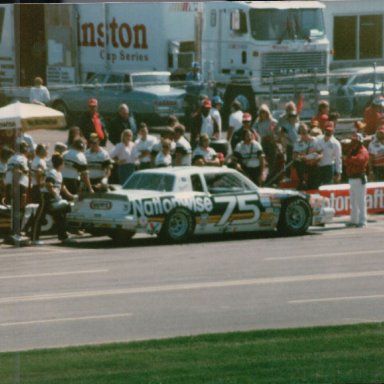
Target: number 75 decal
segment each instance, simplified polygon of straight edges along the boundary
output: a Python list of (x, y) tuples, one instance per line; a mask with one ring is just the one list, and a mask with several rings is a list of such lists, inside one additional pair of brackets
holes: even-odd
[[(217, 224), (219, 226), (227, 224), (230, 221), (232, 225), (241, 224), (251, 224), (255, 223), (259, 220), (260, 216), (260, 210), (256, 204), (258, 198), (254, 195), (241, 195), (237, 196), (218, 196), (214, 198), (215, 203), (227, 203), (224, 213), (221, 218)], [(245, 213), (247, 214), (245, 218), (241, 218)], [(233, 212), (236, 210), (237, 214)], [(238, 220), (236, 216), (240, 217)]]

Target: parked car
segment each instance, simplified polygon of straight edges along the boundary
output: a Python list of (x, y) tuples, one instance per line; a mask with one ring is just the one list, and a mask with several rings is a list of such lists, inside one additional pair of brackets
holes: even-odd
[(104, 117), (108, 118), (115, 114), (120, 104), (125, 103), (129, 105), (130, 110), (134, 113), (138, 123), (142, 121), (153, 123), (161, 121), (171, 114), (173, 114), (180, 118), (184, 117), (185, 109), (185, 90), (172, 87), (170, 84), (170, 72), (119, 72), (97, 73), (92, 76), (85, 84), (68, 88), (67, 89), (51, 93), (52, 107), (63, 112), (70, 121), (78, 114), (87, 111), (87, 100), (91, 98), (97, 98), (99, 103), (99, 111)]
[(194, 234), (219, 234), (277, 230), (283, 234), (290, 235), (304, 234), (310, 225), (321, 225), (331, 221), (335, 213), (334, 209), (330, 207), (329, 200), (318, 195), (310, 195), (295, 191), (258, 187), (242, 174), (230, 168), (212, 167), (176, 167), (145, 170), (136, 172), (128, 179), (121, 189), (104, 193), (86, 194), (74, 204), (72, 211), (66, 216), (71, 229), (84, 229), (94, 235), (107, 235), (116, 241), (125, 242), (136, 233), (141, 232), (156, 235), (169, 242), (185, 242)]
[(384, 66), (378, 66), (375, 71), (373, 67), (362, 67), (342, 68), (331, 71), (330, 76), (330, 99), (332, 107), (342, 115), (347, 116), (362, 116), (365, 108), (369, 103), (374, 95), (378, 95), (384, 93)]

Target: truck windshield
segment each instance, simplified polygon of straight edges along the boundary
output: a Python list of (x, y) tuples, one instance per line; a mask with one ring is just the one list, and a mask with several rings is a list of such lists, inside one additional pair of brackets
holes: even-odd
[(257, 40), (274, 40), (278, 42), (285, 40), (305, 39), (309, 40), (315, 38), (319, 38), (324, 36), (324, 23), (322, 9), (292, 9), (288, 10), (266, 9), (252, 9), (250, 12), (250, 24), (252, 37)]
[(132, 74), (131, 76), (132, 78), (133, 86), (138, 87), (146, 86), (159, 85), (169, 85), (170, 83), (170, 75), (166, 74)]

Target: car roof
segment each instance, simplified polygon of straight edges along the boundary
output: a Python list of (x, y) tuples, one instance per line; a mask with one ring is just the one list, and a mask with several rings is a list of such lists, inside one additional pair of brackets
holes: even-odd
[(168, 75), (172, 74), (168, 71), (158, 71), (138, 70), (132, 71), (128, 70), (115, 70), (111, 71), (100, 71), (96, 73), (103, 74), (116, 74), (139, 75)]
[(136, 171), (142, 173), (147, 173), (154, 174), (152, 173), (161, 174), (165, 174), (179, 176), (187, 176), (198, 173), (200, 174), (229, 173), (227, 172), (233, 173), (237, 173), (236, 171), (230, 168), (224, 167), (210, 167), (188, 166), (178, 166), (180, 167), (164, 168), (154, 168), (145, 170)]

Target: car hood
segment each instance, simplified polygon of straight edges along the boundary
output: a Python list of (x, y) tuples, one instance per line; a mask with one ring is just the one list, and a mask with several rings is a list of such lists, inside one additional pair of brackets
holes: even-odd
[(181, 89), (170, 87), (172, 86), (164, 85), (160, 85), (156, 86), (135, 87), (134, 90), (140, 92), (157, 96), (165, 97), (163, 96), (172, 97), (179, 97), (185, 95), (185, 91)]

